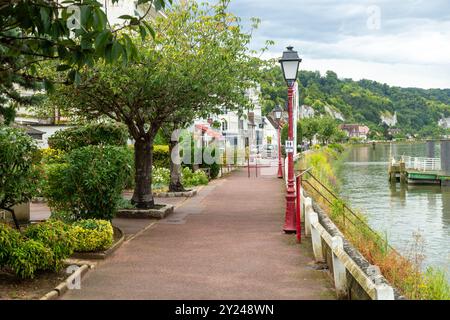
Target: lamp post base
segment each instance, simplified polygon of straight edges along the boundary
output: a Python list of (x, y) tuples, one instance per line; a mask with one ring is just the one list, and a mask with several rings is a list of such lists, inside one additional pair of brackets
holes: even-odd
[(291, 234), (296, 233), (295, 204), (295, 193), (289, 192), (286, 196), (286, 210), (285, 223), (283, 227), (283, 231), (288, 234)]

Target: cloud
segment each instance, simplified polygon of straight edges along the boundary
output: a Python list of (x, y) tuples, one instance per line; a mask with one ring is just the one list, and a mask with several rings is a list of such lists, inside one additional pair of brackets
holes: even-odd
[(427, 1), (417, 0), (375, 0), (371, 1), (313, 0), (235, 0), (231, 2), (230, 10), (247, 21), (251, 17), (261, 18), (260, 28), (254, 32), (253, 48), (261, 48), (268, 39), (276, 41), (276, 45), (272, 47), (266, 56), (275, 57), (280, 55), (286, 45), (294, 45), (304, 59), (304, 63), (322, 70), (334, 70), (342, 77), (351, 77), (356, 79), (367, 78), (395, 85), (424, 87), (450, 87), (450, 2), (442, 0)]

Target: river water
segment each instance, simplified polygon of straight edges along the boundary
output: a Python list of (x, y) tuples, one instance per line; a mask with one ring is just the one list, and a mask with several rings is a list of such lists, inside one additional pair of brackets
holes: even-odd
[[(388, 162), (391, 148), (392, 155), (397, 157), (404, 155), (426, 157), (426, 143), (405, 144), (378, 144), (374, 149), (372, 145), (362, 146), (355, 146), (351, 148), (339, 173), (339, 177), (342, 183), (341, 196), (349, 201), (352, 207), (361, 210), (368, 218), (369, 224), (376, 230), (386, 234), (391, 245), (404, 254), (409, 254), (418, 234), (423, 246), (424, 261), (423, 266), (435, 266), (445, 269), (450, 275), (450, 187), (431, 186), (391, 185), (388, 180)], [(436, 156), (439, 157), (439, 146), (436, 145)]]

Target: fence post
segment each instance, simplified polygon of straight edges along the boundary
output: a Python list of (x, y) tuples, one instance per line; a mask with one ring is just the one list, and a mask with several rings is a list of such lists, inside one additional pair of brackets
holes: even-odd
[(305, 235), (309, 236), (310, 234), (311, 236), (311, 223), (309, 218), (309, 214), (312, 210), (313, 212), (312, 203), (312, 199), (308, 197), (306, 197), (304, 202), (305, 204)]
[(300, 243), (301, 241), (301, 188), (301, 176), (297, 176), (296, 179), (296, 237), (298, 242)]
[(319, 223), (318, 217), (317, 213), (311, 210), (305, 215), (309, 216), (309, 220), (311, 228), (311, 232), (313, 251), (316, 262), (323, 262), (324, 260), (322, 248), (322, 242), (320, 234), (316, 228), (313, 226), (317, 223)]
[(394, 292), (393, 288), (390, 286), (386, 284), (382, 284), (380, 285), (376, 285), (376, 300), (393, 300), (395, 299)]
[(336, 255), (336, 251), (340, 250), (344, 250), (343, 245), (343, 241), (342, 237), (338, 236), (334, 236), (332, 239), (332, 254), (333, 274), (336, 292), (338, 299), (344, 299), (348, 298), (347, 281), (346, 273), (346, 269), (344, 265)]

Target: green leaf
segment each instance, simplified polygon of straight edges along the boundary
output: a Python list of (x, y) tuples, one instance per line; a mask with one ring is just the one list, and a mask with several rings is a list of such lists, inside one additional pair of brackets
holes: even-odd
[(122, 53), (123, 51), (122, 45), (117, 41), (115, 41), (114, 43), (113, 41), (112, 48), (111, 57), (113, 61), (117, 60)]
[(97, 8), (94, 13), (94, 19), (95, 29), (99, 31), (104, 30), (106, 26), (107, 18), (106, 14), (99, 8)]
[(107, 43), (108, 39), (110, 35), (111, 34), (109, 30), (105, 30), (98, 34), (95, 40), (95, 46), (97, 50), (104, 48)]
[(75, 70), (74, 81), (75, 85), (79, 85), (81, 82), (81, 77), (79, 72)]
[(130, 19), (134, 19), (136, 18), (130, 15), (122, 15), (117, 18), (121, 19), (125, 19), (130, 20)]
[(142, 41), (143, 39), (144, 41), (147, 34), (146, 28), (142, 25), (139, 25), (139, 29)]
[(60, 64), (62, 65), (58, 65), (56, 69), (58, 71), (65, 71), (70, 69), (71, 67), (70, 65), (64, 64)]

